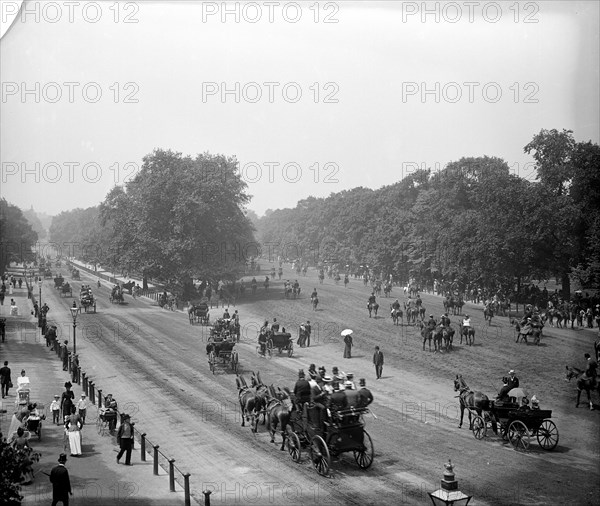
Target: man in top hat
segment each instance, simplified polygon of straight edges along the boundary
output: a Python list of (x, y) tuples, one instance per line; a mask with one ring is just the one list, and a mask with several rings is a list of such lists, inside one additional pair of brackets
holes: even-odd
[(125, 465), (131, 465), (131, 456), (134, 438), (133, 426), (130, 420), (130, 416), (126, 414), (122, 416), (122, 421), (117, 434), (117, 441), (120, 447), (120, 450), (116, 458), (118, 464), (124, 452), (126, 457)]
[(384, 363), (384, 359), (383, 354), (380, 350), (379, 346), (375, 346), (375, 351), (373, 357), (373, 364), (375, 365), (376, 375), (376, 379), (380, 379), (381, 377)]
[(53, 486), (53, 495), (52, 506), (56, 506), (58, 502), (62, 502), (64, 506), (68, 506), (69, 502), (69, 495), (72, 495), (72, 491), (70, 481), (68, 470), (66, 469), (65, 464), (67, 461), (67, 454), (61, 453), (58, 459), (59, 465), (55, 466), (51, 471), (49, 479)]
[(509, 375), (507, 385), (509, 387), (509, 391), (513, 389), (514, 388), (518, 388), (519, 386), (519, 379), (516, 377), (515, 372), (512, 368), (509, 372)]
[(299, 377), (295, 385), (294, 390), (294, 394), (300, 410), (305, 403), (309, 402), (311, 397), (311, 387), (310, 382), (306, 380), (304, 371), (300, 368), (298, 375)]
[(373, 396), (370, 390), (366, 388), (366, 381), (363, 377), (359, 381), (359, 389), (357, 392), (357, 407), (367, 407), (373, 400)]

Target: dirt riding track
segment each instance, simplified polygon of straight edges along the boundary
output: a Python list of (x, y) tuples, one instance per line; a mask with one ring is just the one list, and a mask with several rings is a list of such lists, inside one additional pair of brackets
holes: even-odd
[[(427, 492), (438, 489), (445, 462), (451, 457), (461, 490), (474, 496), (473, 505), (551, 504), (594, 505), (600, 503), (600, 401), (594, 393), (595, 412), (588, 409), (586, 399), (575, 410), (576, 386), (565, 381), (565, 364), (582, 367), (584, 352), (592, 353), (597, 330), (558, 330), (547, 326), (540, 346), (517, 344), (507, 317), (494, 318), (491, 327), (484, 323), (482, 307), (468, 304), (464, 308), (476, 325), (475, 346), (467, 347), (456, 338), (451, 353), (423, 352), (420, 336), (412, 326), (393, 326), (388, 307), (395, 298), (406, 299), (400, 287), (394, 287), (390, 300), (379, 296), (379, 316), (370, 319), (365, 305), (370, 290), (359, 280), (352, 279), (347, 289), (327, 278), (321, 286), (314, 271), (309, 270), (307, 277), (298, 277), (303, 292), (298, 300), (284, 300), (282, 281), (275, 281), (267, 293), (260, 286), (255, 297), (249, 295), (236, 306), (241, 316), (242, 342), (237, 345), (242, 372), (260, 371), (264, 383), (293, 387), (299, 369), (307, 370), (310, 363), (354, 373), (356, 379), (364, 377), (375, 398), (366, 428), (375, 443), (375, 460), (371, 469), (360, 471), (350, 453), (332, 462), (332, 477), (323, 479), (313, 469), (306, 454), (298, 465), (279, 449), (280, 435), (273, 446), (262, 424), (257, 435), (241, 425), (234, 374), (224, 368), (210, 374), (205, 349), (208, 328), (190, 325), (185, 313), (164, 311), (146, 299), (136, 300), (125, 294), (126, 305), (110, 305), (108, 288), (93, 289), (98, 299), (98, 314), (82, 314), (78, 321), (78, 350), (83, 368), (105, 393), (111, 392), (149, 437), (176, 460), (179, 468), (192, 474), (191, 485), (197, 502), (203, 503), (202, 489), (212, 489), (211, 504), (306, 505), (431, 504)], [(466, 422), (458, 429), (458, 402), (452, 380), (460, 372), (471, 388), (494, 398), (508, 369), (515, 369), (523, 388), (540, 399), (542, 409), (550, 409), (561, 436), (555, 451), (544, 452), (533, 438), (528, 452), (518, 452), (494, 435), (476, 441)], [(293, 357), (275, 355), (270, 361), (256, 355), (256, 332), (263, 321), (275, 317), (296, 337), (299, 323), (309, 319), (314, 327), (310, 348), (295, 348)], [(42, 297), (52, 308), (50, 315), (66, 338), (71, 329), (67, 308), (72, 302), (47, 286)], [(386, 357), (382, 380), (376, 380), (371, 360), (374, 346), (379, 344)], [(354, 330), (353, 358), (343, 359), (343, 344), (339, 334), (346, 327)], [(426, 310), (438, 319), (443, 311), (442, 298), (423, 294)], [(316, 286), (320, 302), (317, 312), (311, 309), (309, 294)], [(72, 283), (75, 297), (82, 283), (96, 282), (82, 272), (82, 281)], [(296, 279), (288, 265), (284, 267), (284, 278)], [(211, 309), (211, 320), (222, 315), (223, 309)], [(450, 316), (454, 327), (459, 318)]]

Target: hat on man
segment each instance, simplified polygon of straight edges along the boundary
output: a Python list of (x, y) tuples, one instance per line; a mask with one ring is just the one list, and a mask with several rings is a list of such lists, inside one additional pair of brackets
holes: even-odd
[(86, 395), (87, 394), (83, 393), (82, 392), (81, 397), (86, 397)]
[(59, 456), (58, 461), (60, 463), (65, 463), (67, 460), (67, 455), (65, 453), (61, 453)]
[(339, 371), (338, 367), (333, 367), (332, 369), (332, 373), (337, 374)]
[(344, 382), (344, 385), (346, 389), (352, 389), (354, 385), (353, 384), (352, 382), (347, 380), (347, 381)]
[(299, 369), (298, 374), (299, 378), (304, 378), (305, 376), (305, 374), (303, 369)]
[(515, 371), (511, 369), (509, 372), (509, 374), (515, 374)]
[(331, 382), (332, 380), (332, 379), (329, 375), (325, 375), (323, 378), (323, 381), (326, 382)]
[(55, 393), (54, 398), (59, 398), (60, 397), (57, 393), (56, 395)]
[(359, 386), (364, 387), (366, 386), (366, 380), (363, 378), (362, 377), (359, 381)]

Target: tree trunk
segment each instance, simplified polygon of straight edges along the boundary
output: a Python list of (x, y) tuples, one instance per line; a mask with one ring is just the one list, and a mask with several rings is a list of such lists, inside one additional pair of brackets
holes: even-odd
[(145, 291), (149, 290), (148, 289), (148, 279), (145, 272), (143, 274), (143, 285), (142, 289)]
[(562, 290), (563, 294), (563, 298), (566, 302), (570, 300), (570, 280), (569, 273), (567, 272), (563, 272), (561, 278)]
[(516, 312), (518, 315), (518, 299), (520, 294), (521, 286), (521, 278), (519, 275), (517, 278), (517, 286), (516, 305)]

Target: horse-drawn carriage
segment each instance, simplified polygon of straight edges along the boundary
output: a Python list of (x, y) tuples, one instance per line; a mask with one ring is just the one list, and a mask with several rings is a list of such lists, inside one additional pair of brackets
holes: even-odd
[[(468, 411), (469, 415), (470, 427), (476, 439), (483, 439), (487, 434), (488, 427), (513, 446), (517, 450), (528, 450), (531, 438), (535, 437), (542, 448), (548, 451), (552, 450), (557, 446), (559, 438), (558, 430), (551, 418), (552, 411), (530, 408), (527, 404), (520, 406), (515, 397), (511, 397), (507, 400), (489, 400), (487, 396), (479, 392), (474, 392), (470, 390), (460, 375), (455, 379), (455, 390), (459, 390), (461, 417), (459, 428), (462, 424), (464, 409)], [(509, 396), (513, 394), (509, 391)]]
[(47, 268), (47, 269), (44, 270), (44, 279), (48, 279), (53, 277), (52, 274), (51, 270)]
[(93, 295), (91, 288), (87, 285), (82, 285), (80, 293), (80, 305), (86, 313), (93, 309), (94, 314), (96, 311), (96, 301)]
[(188, 314), (191, 326), (197, 323), (203, 325), (209, 325), (210, 319), (209, 307), (207, 302), (201, 302), (196, 304), (192, 304), (188, 310)]
[(548, 451), (552, 450), (557, 446), (559, 438), (558, 430), (554, 422), (550, 420), (552, 411), (519, 407), (518, 403), (510, 402), (489, 401), (488, 410), (483, 410), (481, 415), (476, 415), (472, 424), (472, 430), (476, 439), (481, 439), (486, 436), (488, 427), (497, 427), (496, 431), (517, 450), (528, 450), (530, 443), (530, 438), (537, 438), (538, 443), (543, 449)]
[[(268, 331), (264, 354), (268, 358), (272, 358), (274, 349), (277, 349), (280, 355), (284, 351), (286, 351), (289, 358), (293, 355), (293, 340), (291, 334), (287, 332), (278, 332)], [(257, 348), (257, 353), (259, 356), (263, 356), (263, 351), (260, 345)]]
[(219, 318), (211, 329), (211, 331), (206, 348), (210, 370), (214, 375), (217, 366), (228, 367), (232, 370), (237, 373), (239, 364), (239, 359), (238, 352), (234, 349), (236, 342), (236, 337), (239, 341), (239, 335), (236, 334), (235, 324), (234, 320)]
[(527, 344), (528, 344), (528, 336), (532, 337), (533, 344), (538, 345), (540, 344), (543, 333), (543, 323), (541, 319), (538, 315), (534, 315), (534, 317), (525, 319), (520, 322), (514, 319), (511, 323), (515, 325), (516, 337), (517, 344), (521, 340)]
[(331, 458), (347, 452), (352, 452), (357, 465), (362, 469), (366, 469), (370, 467), (374, 459), (374, 449), (371, 437), (364, 428), (365, 424), (363, 416), (370, 411), (365, 407), (352, 407), (340, 410), (331, 410), (321, 427), (317, 421), (319, 416), (315, 408), (305, 404), (302, 411), (296, 410), (292, 411), (290, 418), (291, 431), (286, 435), (286, 446), (293, 461), (300, 463), (302, 448), (308, 448), (310, 459), (316, 471), (321, 475), (328, 477), (331, 465)]
[(54, 281), (55, 289), (61, 289), (62, 286), (64, 282), (64, 279), (62, 275), (60, 274), (54, 278)]
[(64, 282), (60, 288), (61, 293), (61, 297), (71, 297), (73, 296), (72, 289), (71, 285), (67, 282)]
[(124, 303), (124, 297), (123, 292), (120, 286), (117, 285), (113, 287), (109, 296), (109, 301), (114, 304), (120, 304)]
[(78, 269), (72, 267), (71, 276), (74, 280), (80, 280), (80, 274)]

